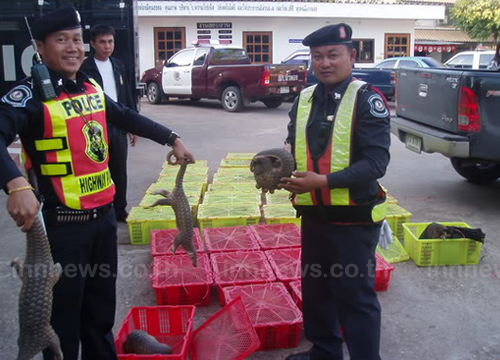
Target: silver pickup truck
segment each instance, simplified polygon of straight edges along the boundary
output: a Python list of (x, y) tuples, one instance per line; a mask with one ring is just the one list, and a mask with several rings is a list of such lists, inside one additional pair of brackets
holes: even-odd
[(416, 152), (439, 153), (449, 158), (454, 169), (462, 176), (471, 182), (486, 183), (494, 181), (500, 177), (500, 72), (481, 70), (433, 69), (403, 69), (398, 70), (396, 82), (396, 116), (391, 119), (391, 131), (411, 150)]

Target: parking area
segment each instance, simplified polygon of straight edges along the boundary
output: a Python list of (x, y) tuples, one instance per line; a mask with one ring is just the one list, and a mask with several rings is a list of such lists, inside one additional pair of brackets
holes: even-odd
[[(379, 293), (383, 311), (381, 355), (384, 360), (500, 360), (500, 316), (498, 295), (500, 288), (500, 181), (486, 186), (473, 185), (462, 179), (453, 171), (449, 160), (439, 155), (415, 154), (407, 150), (396, 138), (392, 137), (391, 162), (386, 175), (381, 181), (403, 208), (412, 213), (412, 222), (437, 221), (464, 222), (487, 233), (480, 265), (448, 267), (418, 267), (411, 261), (396, 264), (388, 291)], [(252, 104), (241, 113), (229, 113), (223, 110), (220, 102), (203, 100), (196, 103), (185, 101), (174, 101), (167, 104), (152, 105), (142, 101), (141, 113), (179, 132), (197, 159), (207, 160), (211, 176), (218, 169), (220, 161), (228, 152), (254, 152), (282, 145), (286, 135), (287, 115), (292, 103), (285, 103), (277, 109), (268, 109), (261, 103)], [(5, 210), (6, 196), (0, 194), (0, 239), (3, 249), (0, 255), (0, 339), (0, 352), (5, 359), (15, 358), (17, 351), (17, 301), (20, 284), (9, 265), (13, 257), (24, 257), (24, 236), (15, 226)], [(116, 330), (131, 306), (147, 306), (155, 304), (155, 295), (148, 280), (151, 258), (149, 246), (130, 246), (127, 224), (119, 224), (119, 268)], [(168, 149), (145, 139), (139, 139), (137, 146), (129, 149), (129, 206), (137, 206), (150, 184), (156, 181)], [(306, 349), (311, 345), (303, 338), (298, 348), (253, 353), (248, 359), (283, 359), (289, 354)], [(196, 309), (195, 326), (199, 325), (220, 308), (216, 292), (214, 290), (211, 305)]]

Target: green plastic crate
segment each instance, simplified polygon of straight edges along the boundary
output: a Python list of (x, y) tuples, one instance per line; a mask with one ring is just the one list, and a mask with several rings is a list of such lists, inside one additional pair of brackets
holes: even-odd
[(245, 193), (255, 193), (260, 194), (262, 191), (256, 188), (255, 182), (251, 183), (221, 183), (217, 182), (209, 185), (207, 191), (209, 193), (227, 192), (228, 191), (232, 192)]
[(220, 168), (244, 168), (249, 169), (250, 165), (251, 159), (222, 159), (220, 164)]
[[(188, 166), (186, 170), (185, 177), (189, 175), (196, 175), (194, 174), (208, 176), (208, 167), (201, 167), (203, 166), (194, 167)], [(160, 176), (171, 176), (175, 177), (177, 175), (179, 168), (179, 166), (170, 166), (162, 169)]]
[[(193, 164), (189, 164), (188, 168), (191, 167), (208, 167), (208, 161), (206, 160), (201, 160), (195, 159), (195, 163)], [(166, 161), (165, 161), (162, 166), (162, 168), (171, 167), (173, 167), (173, 165), (171, 165)]]
[(225, 158), (225, 159), (238, 160), (252, 160), (256, 153), (228, 153)]
[(388, 249), (383, 249), (380, 245), (377, 245), (376, 252), (386, 260), (390, 263), (394, 263), (406, 261), (410, 259), (410, 257), (399, 240), (393, 234), (393, 242), (388, 247)]
[(290, 197), (291, 193), (289, 191), (283, 190), (276, 190), (273, 194), (267, 193), (266, 196), (266, 204), (269, 205), (290, 205), (291, 203)]
[[(481, 243), (473, 240), (464, 238), (458, 239), (419, 239), (420, 235), (430, 223), (407, 223), (403, 224), (404, 232), (404, 247), (417, 266), (463, 265), (473, 265), (478, 264), (482, 247)], [(440, 222), (439, 224), (446, 226), (471, 227), (463, 222)]]
[(407, 222), (411, 221), (412, 214), (400, 206), (396, 204), (387, 204), (387, 208), (386, 219), (393, 233), (398, 239), (403, 240), (404, 238), (404, 231), (402, 225)]
[(398, 204), (398, 200), (393, 196), (388, 193), (386, 195), (386, 200), (387, 204)]
[(133, 207), (131, 210), (127, 219), (127, 223), (131, 240), (131, 244), (138, 245), (149, 244), (150, 240), (150, 231), (158, 229), (171, 229), (176, 228), (174, 210), (169, 206), (158, 206), (153, 208)]
[(229, 227), (238, 226), (245, 226), (259, 224), (261, 216), (258, 204), (220, 204), (216, 205), (208, 204), (210, 205), (203, 204), (198, 207), (198, 213), (197, 217), (199, 222), (200, 232), (203, 233), (203, 228)]
[[(195, 206), (199, 205), (201, 200), (201, 189), (187, 188), (189, 189), (184, 189), (184, 191), (189, 203), (192, 207)], [(152, 195), (147, 193), (143, 198), (139, 204), (140, 207), (148, 207), (154, 204), (157, 200), (163, 199), (165, 198), (161, 195)]]
[[(169, 191), (173, 190), (175, 183), (173, 182), (168, 183), (168, 182), (163, 183), (159, 183), (157, 182), (150, 185), (146, 192), (149, 194), (150, 193), (156, 190), (163, 189), (165, 189)], [(203, 193), (206, 186), (206, 183), (183, 183), (183, 188), (186, 193), (191, 192), (195, 192), (199, 191)]]
[(261, 201), (261, 196), (257, 193), (250, 193), (226, 192), (211, 192), (204, 197), (203, 204), (253, 204), (260, 205)]
[[(209, 177), (205, 174), (192, 174), (186, 173), (184, 176), (183, 183), (207, 183)], [(177, 175), (174, 174), (170, 175), (160, 175), (157, 181), (159, 183), (175, 183), (176, 176)]]
[(274, 224), (293, 223), (300, 227), (301, 223), (300, 218), (296, 218), (296, 211), (291, 204), (287, 205), (263, 205), (263, 212), (264, 220), (266, 224)]
[(248, 173), (222, 174), (218, 173), (214, 175), (214, 179), (213, 182), (214, 184), (219, 183), (246, 183), (255, 185), (256, 184), (255, 179), (253, 173), (249, 172)]

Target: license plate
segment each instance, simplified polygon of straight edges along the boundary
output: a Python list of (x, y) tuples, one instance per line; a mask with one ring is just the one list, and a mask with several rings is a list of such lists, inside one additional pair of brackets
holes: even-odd
[(406, 148), (410, 150), (420, 154), (422, 150), (422, 138), (419, 137), (411, 134), (407, 133), (405, 139), (405, 144)]
[(290, 88), (288, 87), (280, 87), (280, 93), (283, 94), (288, 93), (290, 92)]

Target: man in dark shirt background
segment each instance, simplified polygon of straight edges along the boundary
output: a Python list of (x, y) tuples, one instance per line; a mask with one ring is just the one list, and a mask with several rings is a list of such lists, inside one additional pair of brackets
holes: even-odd
[[(105, 93), (115, 101), (124, 105), (137, 112), (137, 107), (134, 98), (134, 88), (131, 84), (132, 76), (127, 72), (125, 67), (121, 61), (111, 56), (114, 51), (115, 45), (115, 31), (111, 26), (99, 24), (90, 29), (91, 39), (90, 43), (93, 50), (91, 54), (85, 59), (80, 70), (91, 78), (95, 79), (103, 89)], [(109, 150), (110, 156), (108, 165), (111, 173), (111, 176), (115, 184), (116, 192), (114, 199), (114, 206), (117, 220), (124, 222), (128, 215), (126, 210), (127, 202), (127, 162), (128, 148), (127, 133), (120, 128), (113, 125), (108, 126)], [(129, 134), (131, 146), (135, 146), (136, 138), (134, 134)]]

